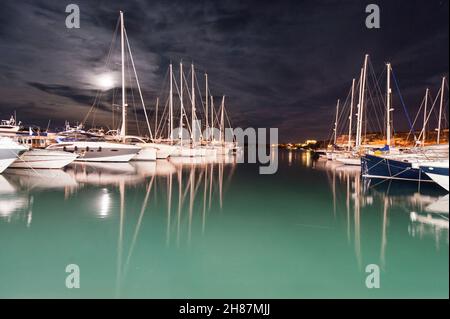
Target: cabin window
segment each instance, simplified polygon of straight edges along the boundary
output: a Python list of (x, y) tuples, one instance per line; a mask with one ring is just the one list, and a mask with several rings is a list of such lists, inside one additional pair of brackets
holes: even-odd
[(116, 149), (111, 149), (111, 151), (115, 152), (119, 151)]

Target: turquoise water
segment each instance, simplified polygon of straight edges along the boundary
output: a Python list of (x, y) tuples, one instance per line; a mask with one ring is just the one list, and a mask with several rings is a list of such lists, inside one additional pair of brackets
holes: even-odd
[[(443, 192), (436, 187), (418, 187), (414, 184), (375, 183), (361, 180), (358, 169), (334, 165), (330, 162), (313, 160), (309, 153), (279, 151), (279, 171), (274, 175), (258, 175), (258, 164), (236, 164), (233, 157), (215, 161), (159, 161), (155, 163), (72, 165), (63, 171), (6, 170), (0, 177), (0, 297), (117, 298), (359, 298), (449, 297), (449, 266), (448, 201), (446, 213), (426, 212), (446, 200)], [(377, 264), (380, 269), (380, 288), (368, 289), (365, 285), (367, 264)], [(68, 274), (65, 270), (68, 264), (78, 264), (80, 272), (80, 288), (68, 289), (65, 284)]]

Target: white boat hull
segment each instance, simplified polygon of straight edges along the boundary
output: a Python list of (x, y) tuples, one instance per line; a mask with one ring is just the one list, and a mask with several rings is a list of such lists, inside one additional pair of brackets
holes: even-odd
[(339, 157), (335, 159), (336, 161), (345, 165), (357, 166), (361, 166), (361, 162), (360, 158), (339, 158)]
[(28, 148), (15, 142), (9, 138), (0, 137), (0, 174), (17, 159), (21, 154), (25, 152)]
[(182, 146), (176, 146), (176, 150), (172, 156), (175, 157), (205, 157), (207, 152), (205, 148), (198, 147)]
[(9, 159), (0, 159), (0, 173), (1, 173), (13, 163), (16, 159), (17, 158), (11, 158)]
[(449, 176), (442, 175), (430, 173), (427, 172), (426, 174), (436, 183), (439, 185), (447, 191), (449, 191)]
[(86, 162), (128, 162), (142, 149), (137, 146), (119, 143), (82, 141), (77, 141), (75, 142), (65, 142), (52, 145), (47, 148), (49, 150), (61, 150), (75, 153), (79, 155), (75, 161)]
[(137, 146), (141, 147), (141, 149), (132, 159), (132, 160), (141, 161), (155, 161), (157, 158), (157, 150), (153, 147), (149, 145), (145, 144), (137, 144)]
[(77, 155), (72, 153), (60, 151), (36, 150), (30, 150), (23, 154), (9, 166), (10, 168), (33, 169), (60, 169), (66, 166), (72, 162), (76, 159)]
[(157, 150), (156, 153), (156, 158), (159, 159), (165, 159), (171, 156), (175, 153), (176, 153), (176, 146), (162, 143), (146, 143), (150, 146), (153, 147)]

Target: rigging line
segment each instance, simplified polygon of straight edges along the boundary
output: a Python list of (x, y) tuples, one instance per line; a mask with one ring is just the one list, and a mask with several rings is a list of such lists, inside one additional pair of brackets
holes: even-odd
[(129, 62), (127, 58), (126, 62), (128, 78), (129, 79), (131, 96), (132, 100), (133, 109), (135, 118), (135, 120), (137, 131), (138, 136), (141, 136), (140, 131), (140, 127), (139, 123), (136, 109), (136, 105), (134, 93), (133, 86), (130, 69), (129, 66)]
[[(181, 81), (185, 84), (186, 90), (182, 92), (184, 93), (185, 91), (188, 96), (189, 101), (191, 101), (192, 103), (191, 95), (188, 88), (189, 88), (189, 86), (186, 78), (184, 72), (183, 72)], [(190, 124), (190, 120), (187, 114), (187, 111), (185, 106), (183, 103), (183, 107), (182, 111), (184, 114), (184, 118), (186, 119), (186, 123), (185, 124), (187, 125), (189, 133), (193, 134), (192, 133), (192, 130)], [(189, 69), (188, 76), (190, 75), (190, 71)]]
[[(376, 107), (372, 107), (373, 111), (372, 111), (375, 115), (376, 123), (378, 126), (378, 128), (374, 127), (371, 126), (370, 129), (375, 130), (379, 129), (381, 133), (382, 132), (384, 131), (384, 125), (381, 124), (380, 120), (380, 116), (378, 112), (379, 111)], [(376, 106), (372, 93), (369, 89), (368, 91), (369, 95), (370, 102), (371, 101), (373, 106)], [(369, 108), (365, 109), (368, 110), (369, 110)], [(366, 112), (366, 114), (368, 113), (370, 112)]]
[[(343, 118), (346, 119), (348, 119), (348, 117), (345, 117), (347, 113), (346, 111), (347, 111), (348, 102), (350, 98), (351, 94), (351, 87), (344, 102), (342, 105), (342, 109), (338, 110), (340, 111), (340, 114), (338, 114), (338, 117), (335, 129), (335, 134), (338, 134), (338, 130), (339, 124)], [(349, 127), (345, 128), (348, 129), (348, 128)], [(340, 137), (340, 134), (339, 135)]]
[[(160, 122), (156, 123), (157, 128), (156, 126), (155, 131), (155, 138), (158, 138), (158, 134), (161, 130), (161, 123), (165, 123), (166, 119), (165, 115), (167, 111), (168, 105), (168, 99), (166, 99), (165, 102), (163, 112), (159, 119), (159, 121)], [(167, 88), (167, 82), (169, 71), (167, 68), (163, 80), (162, 84), (163, 83), (162, 87), (160, 89), (159, 94), (157, 94), (157, 97), (164, 96), (164, 92)], [(158, 110), (159, 112), (157, 113), (160, 113), (160, 110)], [(159, 99), (162, 100), (164, 99)], [(155, 111), (156, 113), (156, 108)]]
[[(385, 125), (380, 124), (380, 117), (381, 117), (380, 113), (383, 114), (385, 109), (386, 109), (386, 103), (381, 92), (381, 88), (379, 84), (381, 78), (384, 74), (384, 68), (379, 77), (380, 78), (377, 78), (372, 64), (371, 63), (369, 69), (371, 72), (372, 80), (375, 92), (375, 94), (374, 95), (370, 89), (372, 86), (368, 80), (368, 85), (367, 85), (371, 101), (372, 101), (373, 107), (377, 122), (379, 130), (384, 132)], [(381, 113), (380, 111), (377, 107), (378, 105), (378, 108), (381, 104)]]
[[(413, 126), (415, 126), (415, 124), (418, 118), (423, 107), (424, 107), (425, 97), (424, 97), (421, 102), (420, 106), (416, 114), (415, 118), (413, 122)], [(406, 141), (408, 141), (411, 134), (412, 133), (411, 130), (408, 133), (407, 138), (406, 136)], [(418, 138), (420, 139), (422, 134), (422, 131), (421, 131)]]
[(155, 134), (155, 138), (157, 139), (160, 137), (162, 137), (157, 133), (164, 132), (164, 129), (165, 130), (168, 119), (169, 118), (166, 119), (166, 115), (168, 116), (168, 112), (167, 108), (168, 104), (168, 100), (166, 100), (165, 103), (163, 112), (161, 116), (158, 125), (157, 123), (157, 128)]
[[(120, 17), (117, 20), (116, 25), (109, 48), (104, 67), (106, 69), (110, 61), (112, 53), (112, 50), (114, 46), (115, 41), (117, 37), (118, 27), (119, 27)], [(86, 115), (81, 122), (83, 124), (86, 122), (90, 114), (96, 105), (99, 99), (99, 96), (101, 92), (101, 90), (97, 90), (96, 93), (93, 103), (90, 108), (90, 109)]]
[[(437, 119), (436, 113), (434, 112), (433, 112), (439, 98), (439, 96), (440, 90), (439, 90), (434, 100), (427, 117), (426, 122), (428, 125), (428, 121), (432, 114), (434, 114), (436, 119)], [(430, 92), (430, 97), (432, 97), (431, 94)]]
[(136, 80), (137, 86), (141, 100), (144, 113), (146, 121), (150, 135), (150, 138), (153, 139), (153, 135), (151, 129), (150, 124), (147, 113), (145, 105), (142, 94), (141, 88), (139, 82), (138, 76), (136, 70), (133, 58), (131, 51), (131, 48), (129, 43), (127, 34), (125, 29), (124, 28), (124, 33), (128, 49), (130, 58), (133, 68), (134, 73)]
[(414, 139), (416, 139), (415, 132), (413, 127), (405, 104), (401, 93), (399, 87), (395, 74), (394, 70), (392, 68), (391, 72), (393, 76), (394, 81), (398, 94), (406, 116), (411, 129), (414, 136)]
[[(386, 102), (380, 86), (381, 79), (385, 73), (385, 67), (380, 73), (379, 77), (376, 76), (374, 68), (370, 61), (369, 69), (375, 92), (373, 96), (371, 90), (368, 91), (371, 96), (371, 100), (373, 104), (373, 107), (380, 131), (385, 131), (385, 124), (381, 125), (380, 120), (381, 114), (385, 114), (386, 108)], [(370, 81), (367, 82), (368, 90), (370, 86), (371, 88)], [(381, 111), (378, 109), (380, 107)]]

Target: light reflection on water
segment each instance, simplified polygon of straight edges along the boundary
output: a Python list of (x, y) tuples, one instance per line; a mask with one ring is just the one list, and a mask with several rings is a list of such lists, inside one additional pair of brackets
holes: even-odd
[[(0, 258), (25, 263), (42, 247), (49, 261), (65, 263), (79, 254), (82, 263), (105, 270), (92, 284), (92, 292), (81, 291), (74, 296), (93, 297), (335, 297), (375, 296), (380, 297), (427, 296), (427, 291), (411, 291), (406, 287), (399, 287), (395, 279), (389, 279), (388, 289), (375, 294), (363, 287), (365, 264), (378, 263), (384, 272), (398, 274), (414, 258), (424, 258), (437, 267), (435, 276), (442, 278), (442, 268), (448, 272), (448, 196), (434, 186), (386, 182), (377, 182), (361, 179), (359, 167), (337, 165), (329, 161), (317, 160), (308, 152), (279, 152), (279, 172), (273, 176), (257, 175), (257, 165), (237, 164), (235, 157), (183, 159), (179, 158), (150, 162), (73, 164), (64, 170), (7, 170), (0, 178), (0, 232), (10, 241)], [(166, 276), (177, 278), (179, 282), (166, 282), (163, 290), (143, 288), (135, 283)], [(33, 291), (10, 282), (11, 290), (0, 290), (0, 296), (22, 295), (39, 296)], [(73, 255), (65, 250), (47, 252), (46, 240), (59, 241), (77, 251)], [(413, 274), (428, 274), (430, 266), (421, 261), (410, 270)], [(61, 288), (48, 291), (49, 296), (71, 297), (74, 293)], [(86, 252), (96, 248), (104, 261), (93, 261), (84, 256)], [(341, 270), (348, 287), (335, 283), (335, 267)], [(448, 282), (430, 294), (441, 297), (444, 290), (448, 294)], [(24, 256), (15, 256), (16, 245), (29, 247)], [(31, 232), (23, 233), (14, 226), (25, 225)], [(15, 270), (9, 270), (9, 277), (25, 275)], [(205, 275), (213, 269), (221, 272), (211, 277)], [(278, 267), (292, 267), (280, 275)], [(48, 272), (41, 277), (56, 281)], [(317, 284), (316, 290), (303, 288)], [(113, 279), (113, 286), (104, 282)], [(83, 240), (91, 244), (88, 250)]]

